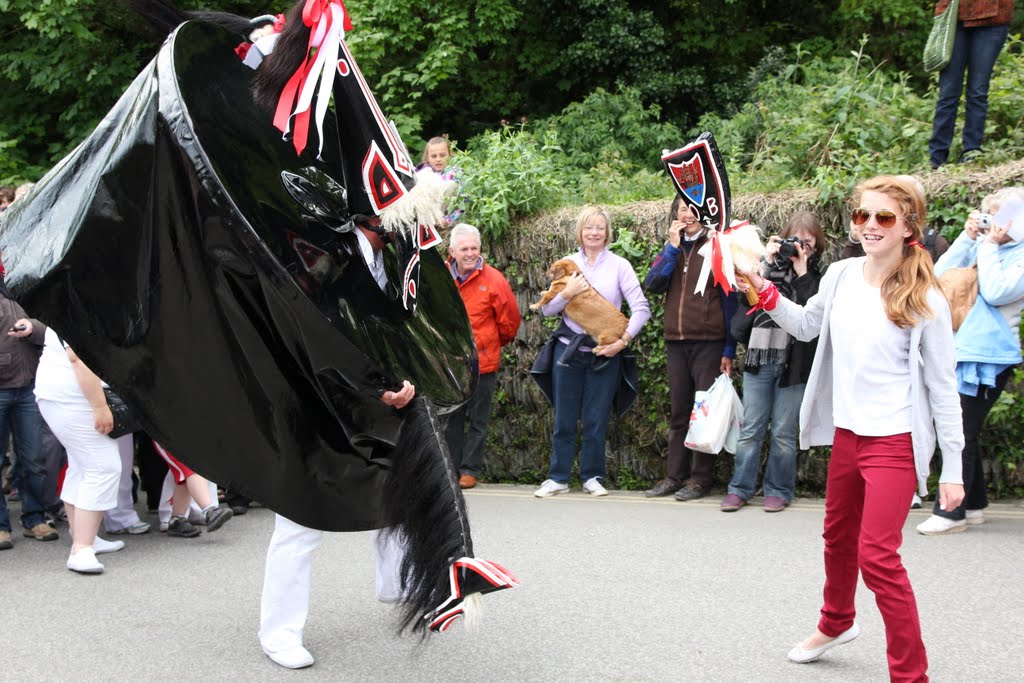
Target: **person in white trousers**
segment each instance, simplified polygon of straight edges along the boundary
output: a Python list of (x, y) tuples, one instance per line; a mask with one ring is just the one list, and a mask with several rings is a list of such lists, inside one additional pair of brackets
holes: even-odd
[[(312, 665), (315, 661), (302, 642), (303, 631), (308, 612), (312, 555), (322, 541), (323, 531), (302, 526), (280, 515), (276, 515), (274, 532), (268, 549), (261, 605), (261, 626), (259, 634), (262, 649), (272, 661), (286, 668), (304, 668)], [(395, 534), (373, 531), (373, 536), (376, 565), (376, 597), (383, 602), (397, 602), (401, 600), (400, 568), (403, 556), (402, 541)], [(381, 400), (392, 407), (403, 408), (415, 395), (415, 387), (406, 380), (399, 392), (384, 392)]]
[[(312, 554), (322, 542), (323, 531), (302, 526), (280, 515), (276, 515), (275, 529), (268, 549), (261, 605), (261, 624), (259, 636), (262, 649), (272, 661), (286, 668), (303, 668), (313, 665), (314, 659), (302, 643), (303, 629), (308, 614)], [(403, 555), (401, 539), (394, 534), (385, 534), (375, 531), (373, 535), (377, 577), (377, 598), (384, 602), (398, 602), (401, 598), (400, 567)], [(383, 244), (377, 233), (360, 227), (355, 233), (359, 243), (360, 252), (379, 287), (385, 289), (387, 278), (380, 254)], [(405, 407), (415, 396), (415, 387), (406, 380), (398, 392), (385, 391), (380, 398), (384, 403), (398, 409)]]

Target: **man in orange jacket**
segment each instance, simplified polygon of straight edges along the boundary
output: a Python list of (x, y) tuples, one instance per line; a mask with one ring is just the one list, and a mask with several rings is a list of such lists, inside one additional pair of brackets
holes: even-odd
[(474, 226), (459, 223), (452, 230), (449, 242), (449, 267), (459, 289), (472, 327), (479, 358), (479, 382), (475, 392), (468, 402), (448, 416), (446, 436), (453, 460), (459, 464), (461, 489), (472, 488), (476, 485), (484, 463), (487, 428), (499, 364), (501, 347), (513, 340), (520, 324), (521, 318), (517, 302), (508, 282), (498, 270), (485, 264), (480, 252), (481, 242), (479, 231)]

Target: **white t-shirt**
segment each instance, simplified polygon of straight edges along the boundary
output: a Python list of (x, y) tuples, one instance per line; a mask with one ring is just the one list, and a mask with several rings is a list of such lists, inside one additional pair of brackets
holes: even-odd
[(51, 328), (47, 328), (44, 339), (44, 345), (36, 375), (35, 388), (35, 397), (56, 402), (89, 405), (81, 389), (63, 343)]
[(834, 390), (833, 415), (835, 427), (847, 429), (861, 436), (886, 436), (911, 432), (912, 427), (911, 382), (909, 363), (910, 329), (901, 329), (891, 322), (886, 315), (879, 288), (871, 286), (865, 281), (861, 267), (841, 281), (838, 285), (829, 321), (831, 340), (834, 352), (833, 381)]

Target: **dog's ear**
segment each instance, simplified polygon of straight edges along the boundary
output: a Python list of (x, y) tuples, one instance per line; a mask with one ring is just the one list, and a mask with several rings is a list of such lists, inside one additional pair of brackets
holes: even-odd
[(561, 259), (552, 264), (552, 270), (555, 274), (555, 278), (560, 279), (567, 277), (577, 270), (575, 263), (569, 259)]

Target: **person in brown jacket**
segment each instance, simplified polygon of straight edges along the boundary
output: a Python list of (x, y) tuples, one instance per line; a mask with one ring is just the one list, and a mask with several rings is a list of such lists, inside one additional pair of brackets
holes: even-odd
[[(3, 271), (0, 265), (0, 445), (0, 466), (6, 456), (6, 446), (9, 433), (13, 431), (15, 453), (20, 474), (21, 520), (24, 530), (24, 536), (41, 541), (52, 541), (58, 538), (58, 533), (45, 522), (44, 507), (46, 470), (41, 444), (42, 419), (34, 395), (34, 379), (42, 348), (46, 327), (37, 320), (30, 319), (20, 305), (11, 298), (10, 293), (2, 282)], [(0, 550), (12, 548), (11, 525), (5, 497), (0, 493)]]
[[(939, 73), (939, 90), (933, 124), (933, 133), (929, 143), (930, 163), (935, 169), (947, 162), (956, 122), (958, 106), (964, 87), (965, 71), (967, 80), (960, 163), (970, 161), (981, 154), (988, 107), (989, 82), (997, 58), (1007, 37), (1014, 10), (1013, 0), (959, 0), (955, 40), (950, 63)], [(935, 10), (936, 16), (948, 7), (950, 0), (939, 0)]]
[(685, 444), (695, 393), (708, 389), (720, 373), (731, 375), (737, 346), (728, 325), (737, 307), (736, 293), (727, 294), (709, 281), (703, 293), (695, 292), (704, 259), (698, 252), (707, 240), (708, 228), (701, 224), (678, 195), (670, 208), (668, 242), (653, 263), (645, 280), (645, 287), (649, 293), (666, 293), (664, 324), (671, 409), (665, 478), (645, 493), (649, 498), (674, 494), (677, 500), (692, 500), (708, 495), (713, 477), (714, 454), (690, 451)]

